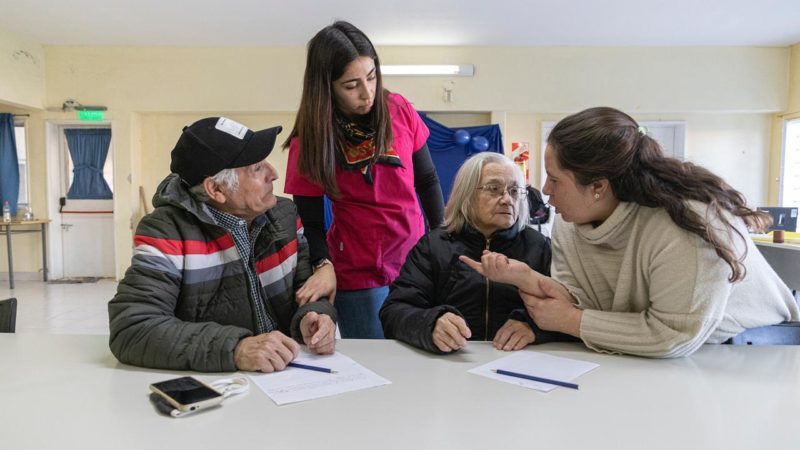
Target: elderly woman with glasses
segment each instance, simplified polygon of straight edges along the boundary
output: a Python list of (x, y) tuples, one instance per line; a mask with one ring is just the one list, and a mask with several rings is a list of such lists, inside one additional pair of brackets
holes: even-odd
[(421, 239), (409, 254), (399, 276), (390, 287), (390, 293), (379, 313), (385, 336), (403, 341), (434, 353), (449, 353), (465, 347), (467, 340), (492, 341), (496, 348), (509, 351), (518, 350), (536, 341), (551, 340), (557, 333), (541, 334), (527, 313), (517, 288), (512, 285), (490, 281), (459, 260), (462, 254), (478, 260), (484, 252), (496, 252), (524, 262), (538, 273), (549, 273), (551, 254), (549, 241), (538, 232), (528, 226), (528, 205), (525, 198), (526, 190), (523, 174), (516, 164), (504, 155), (495, 153), (479, 153), (467, 160), (456, 174), (452, 193), (446, 206), (444, 228), (432, 231)]

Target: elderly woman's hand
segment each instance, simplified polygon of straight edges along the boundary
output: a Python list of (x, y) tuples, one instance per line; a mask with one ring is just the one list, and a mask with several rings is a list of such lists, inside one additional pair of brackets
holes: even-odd
[(514, 351), (519, 350), (535, 341), (535, 335), (531, 328), (527, 323), (511, 319), (509, 319), (497, 332), (493, 340), (493, 344), (496, 349), (506, 351)]
[(562, 332), (580, 338), (580, 327), (583, 311), (577, 308), (572, 296), (564, 286), (551, 278), (544, 278), (539, 281), (539, 287), (543, 295), (538, 295), (526, 292), (520, 290), (520, 295), (525, 305), (527, 311), (538, 327), (544, 330)]
[(523, 262), (508, 257), (500, 253), (484, 251), (480, 262), (475, 261), (466, 256), (460, 256), (459, 260), (486, 277), (491, 281), (511, 284), (526, 292), (542, 295), (538, 285), (538, 280), (545, 277), (534, 270)]
[(432, 335), (434, 345), (442, 352), (450, 352), (458, 350), (464, 347), (471, 336), (471, 331), (463, 318), (451, 312), (447, 312), (437, 319), (435, 325)]

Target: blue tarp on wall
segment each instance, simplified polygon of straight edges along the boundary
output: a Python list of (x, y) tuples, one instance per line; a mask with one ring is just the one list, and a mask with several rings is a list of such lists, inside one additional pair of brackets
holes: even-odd
[[(447, 127), (421, 113), (420, 115), (431, 132), (427, 142), (440, 182), (445, 201), (448, 199), (456, 172), (467, 158), (477, 152), (474, 143), (476, 137), (484, 137), (488, 142), (488, 147), (485, 151), (503, 153), (502, 136), (498, 125), (493, 125), (453, 128)], [(458, 144), (454, 136), (458, 130), (464, 130), (469, 134), (470, 140), (465, 144)]]

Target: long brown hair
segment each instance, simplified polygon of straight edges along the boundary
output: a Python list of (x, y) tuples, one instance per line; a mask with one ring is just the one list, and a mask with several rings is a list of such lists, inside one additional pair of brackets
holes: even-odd
[[(733, 225), (723, 212), (727, 212), (744, 220), (747, 226), (754, 231), (763, 231), (771, 222), (769, 215), (747, 208), (744, 196), (726, 183), (723, 179), (702, 167), (665, 156), (659, 144), (627, 114), (609, 107), (596, 107), (566, 117), (555, 126), (548, 138), (548, 144), (554, 152), (561, 167), (572, 172), (580, 185), (588, 185), (596, 180), (607, 179), (616, 198), (621, 201), (632, 202), (645, 206), (664, 208), (674, 222), (680, 227), (699, 236), (713, 246), (716, 252), (731, 268), (730, 282), (741, 280), (747, 273), (742, 262), (747, 252), (738, 258), (731, 243), (733, 231), (743, 240), (747, 239)], [(707, 204), (709, 213), (716, 215), (726, 228), (721, 237), (709, 222), (686, 205), (690, 199)]]
[(293, 130), (282, 146), (287, 149), (293, 137), (298, 137), (300, 151), (298, 161), (299, 173), (309, 180), (322, 186), (327, 194), (335, 198), (340, 194), (335, 176), (337, 156), (345, 139), (334, 118), (336, 105), (333, 90), (333, 82), (341, 77), (349, 64), (360, 56), (371, 57), (375, 63), (376, 83), (376, 92), (374, 104), (366, 118), (369, 125), (374, 131), (375, 159), (384, 154), (391, 145), (393, 138), (387, 103), (388, 92), (383, 89), (379, 58), (372, 43), (363, 32), (351, 24), (343, 21), (338, 21), (321, 30), (309, 41), (301, 102)]

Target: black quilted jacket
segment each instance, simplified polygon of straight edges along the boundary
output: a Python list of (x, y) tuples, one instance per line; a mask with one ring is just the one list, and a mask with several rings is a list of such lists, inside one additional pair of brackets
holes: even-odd
[[(175, 175), (170, 175), (160, 185), (153, 201), (155, 210), (143, 218), (137, 228), (132, 262), (109, 305), (111, 351), (121, 362), (159, 369), (229, 372), (236, 370), (233, 357), (234, 348), (242, 338), (253, 335), (256, 325), (243, 263), (228, 232), (216, 224), (201, 204), (190, 195)], [(280, 330), (302, 342), (298, 323), (305, 313), (314, 311), (336, 317), (334, 307), (326, 300), (309, 303), (298, 309), (294, 293), (311, 274), (308, 249), (294, 205), (289, 199), (278, 198), (278, 204), (266, 213), (266, 223), (256, 241), (254, 255), (256, 271), (266, 295), (268, 312), (277, 322)]]
[(507, 284), (490, 282), (477, 272), (471, 269), (457, 258), (464, 255), (479, 261), (483, 250), (488, 249), (525, 262), (531, 267), (542, 274), (549, 275), (551, 256), (549, 240), (538, 232), (528, 227), (519, 232), (514, 227), (496, 233), (488, 240), (474, 229), (468, 227), (462, 233), (451, 234), (441, 229), (435, 230), (422, 238), (409, 254), (399, 276), (390, 287), (390, 293), (380, 312), (380, 316), (386, 337), (400, 340), (435, 353), (441, 353), (432, 341), (432, 333), (437, 319), (446, 312), (452, 312), (464, 318), (472, 333), (471, 340), (492, 340), (499, 329), (509, 318), (533, 324), (525, 309), (516, 287)]

